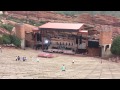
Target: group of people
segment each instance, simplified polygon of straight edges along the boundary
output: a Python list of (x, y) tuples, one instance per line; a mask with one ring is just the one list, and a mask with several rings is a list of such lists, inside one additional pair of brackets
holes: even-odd
[(19, 60), (25, 61), (28, 59), (25, 57), (16, 56), (16, 61), (21, 61)]

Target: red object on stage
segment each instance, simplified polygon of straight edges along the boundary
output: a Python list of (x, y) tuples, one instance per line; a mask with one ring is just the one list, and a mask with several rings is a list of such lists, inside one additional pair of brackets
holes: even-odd
[(53, 54), (47, 53), (42, 53), (38, 54), (38, 57), (49, 58), (53, 58), (54, 57)]

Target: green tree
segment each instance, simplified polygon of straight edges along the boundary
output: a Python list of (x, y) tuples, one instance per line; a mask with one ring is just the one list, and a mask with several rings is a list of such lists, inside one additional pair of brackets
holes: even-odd
[(111, 53), (115, 55), (120, 55), (120, 36), (116, 37), (113, 41), (113, 42), (111, 46)]

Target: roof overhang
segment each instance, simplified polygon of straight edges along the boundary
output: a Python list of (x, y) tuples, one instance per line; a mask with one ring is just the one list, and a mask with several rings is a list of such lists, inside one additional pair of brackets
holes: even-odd
[(41, 31), (38, 29), (40, 28), (33, 28), (32, 31), (35, 32)]
[(39, 30), (60, 30), (69, 31), (67, 30), (72, 31), (77, 31), (85, 24), (83, 23), (48, 23), (44, 24), (40, 26), (39, 25)]

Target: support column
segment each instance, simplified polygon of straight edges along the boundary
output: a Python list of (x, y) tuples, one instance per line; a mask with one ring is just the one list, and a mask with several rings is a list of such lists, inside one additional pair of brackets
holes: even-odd
[(42, 41), (42, 51), (44, 47), (43, 46), (43, 41), (44, 43), (43, 38), (44, 34), (43, 36), (43, 30), (41, 30), (41, 35), (42, 39), (41, 37)]
[(22, 39), (21, 42), (21, 48), (25, 50), (25, 39)]
[(106, 45), (103, 46), (103, 50), (105, 53), (105, 49)]
[(109, 44), (109, 51), (111, 48), (111, 44)]
[(102, 48), (101, 53), (101, 57), (104, 57), (105, 50), (105, 46), (102, 46), (101, 50)]

